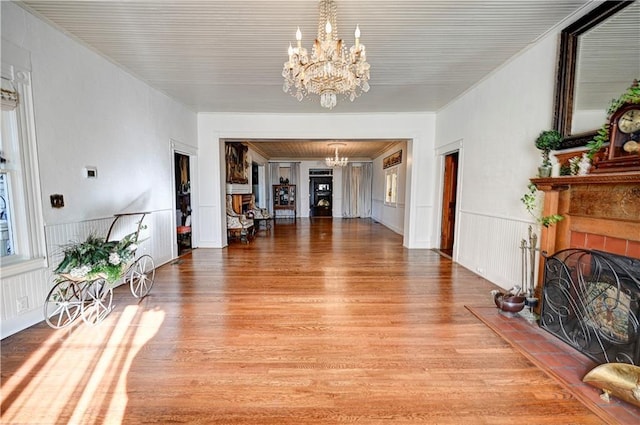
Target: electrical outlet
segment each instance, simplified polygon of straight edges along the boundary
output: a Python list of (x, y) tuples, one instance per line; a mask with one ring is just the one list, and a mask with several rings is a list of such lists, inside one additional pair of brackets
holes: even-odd
[(86, 166), (85, 169), (85, 177), (88, 178), (97, 178), (97, 167), (93, 166)]
[(22, 296), (17, 299), (17, 312), (19, 313), (28, 309), (29, 308), (28, 301), (28, 297), (26, 296)]

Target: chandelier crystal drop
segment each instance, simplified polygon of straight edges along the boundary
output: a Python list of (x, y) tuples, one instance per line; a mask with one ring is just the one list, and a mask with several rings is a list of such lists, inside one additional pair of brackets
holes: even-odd
[(344, 94), (351, 102), (362, 93), (369, 91), (370, 66), (366, 60), (365, 45), (360, 43), (360, 30), (358, 25), (355, 31), (355, 44), (347, 51), (337, 33), (336, 4), (331, 0), (320, 0), (319, 5), (319, 12), (318, 35), (314, 43), (310, 57), (306, 49), (302, 47), (302, 34), (299, 28), (296, 32), (297, 46), (293, 47), (290, 43), (288, 51), (289, 59), (284, 64), (282, 75), (284, 78), (283, 91), (290, 94), (300, 101), (311, 94), (319, 95), (321, 106), (330, 109), (337, 105), (337, 94)]
[(334, 146), (335, 148), (335, 155), (332, 159), (332, 157), (327, 157), (325, 160), (326, 165), (330, 167), (343, 167), (347, 165), (348, 163), (348, 158), (346, 157), (339, 157), (338, 147), (341, 146), (345, 146), (345, 144), (339, 143), (335, 143), (328, 145), (330, 146)]

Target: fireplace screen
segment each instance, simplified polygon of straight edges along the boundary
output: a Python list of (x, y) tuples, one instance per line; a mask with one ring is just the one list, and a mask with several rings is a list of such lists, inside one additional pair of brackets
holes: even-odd
[(628, 363), (636, 365), (640, 364), (640, 342), (638, 338), (639, 327), (640, 267), (640, 260), (608, 253), (579, 249), (570, 249), (561, 251), (546, 259), (540, 326), (599, 363), (618, 362)]

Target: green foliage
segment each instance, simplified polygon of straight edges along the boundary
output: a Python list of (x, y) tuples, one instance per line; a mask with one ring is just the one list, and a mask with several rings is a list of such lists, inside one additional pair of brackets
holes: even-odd
[(563, 139), (562, 135), (556, 130), (546, 130), (541, 132), (535, 142), (536, 148), (542, 151), (543, 161), (543, 165), (550, 166), (549, 156), (549, 152), (552, 150), (558, 149)]
[(564, 216), (557, 214), (552, 214), (554, 215), (540, 217), (538, 220), (541, 225), (547, 228), (554, 224), (564, 219)]
[(526, 192), (521, 199), (526, 208), (529, 213), (533, 214), (537, 206), (537, 198), (536, 194), (537, 190), (531, 182), (528, 186), (530, 192)]
[(564, 216), (557, 214), (552, 215), (548, 216), (539, 216), (538, 199), (538, 193), (537, 189), (533, 183), (528, 184), (528, 192), (525, 193), (521, 199), (526, 209), (536, 220), (540, 224), (545, 227), (548, 227), (564, 219)]
[[(631, 86), (619, 97), (612, 100), (607, 111), (607, 116), (610, 117), (621, 107), (626, 104), (640, 104), (640, 85), (636, 79)], [(587, 155), (592, 161), (596, 155), (609, 140), (609, 124), (605, 123), (597, 132), (593, 139), (586, 144), (588, 150)]]
[(608, 116), (610, 116), (618, 110), (622, 105), (629, 103), (636, 104), (640, 104), (640, 85), (636, 79), (631, 86), (617, 99), (612, 99), (609, 107), (607, 111)]
[(137, 232), (126, 235), (121, 241), (107, 241), (92, 234), (83, 242), (71, 243), (63, 247), (64, 257), (53, 272), (57, 274), (67, 274), (76, 279), (91, 280), (103, 275), (111, 284), (121, 278), (125, 268), (135, 255), (137, 236)]
[(535, 142), (536, 147), (541, 150), (550, 150), (557, 149), (562, 141), (562, 137), (560, 133), (556, 130), (546, 130), (541, 132)]
[(597, 132), (593, 139), (586, 143), (586, 147), (588, 148), (587, 155), (589, 159), (593, 160), (595, 155), (601, 150), (605, 143), (609, 142), (609, 124), (605, 123)]

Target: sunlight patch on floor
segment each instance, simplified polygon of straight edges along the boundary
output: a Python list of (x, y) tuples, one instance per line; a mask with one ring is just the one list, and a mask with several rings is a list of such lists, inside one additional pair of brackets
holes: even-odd
[[(139, 306), (126, 306), (120, 315), (114, 312), (98, 326), (92, 327), (83, 323), (72, 329), (55, 331), (42, 347), (23, 364), (19, 370), (2, 385), (2, 406), (10, 404), (2, 416), (3, 423), (54, 423), (69, 417), (68, 423), (80, 424), (103, 423), (106, 418), (109, 423), (119, 423), (123, 418), (128, 399), (126, 389), (127, 375), (138, 352), (157, 332), (164, 320), (164, 311), (141, 311)], [(113, 391), (114, 397), (107, 396)]]

